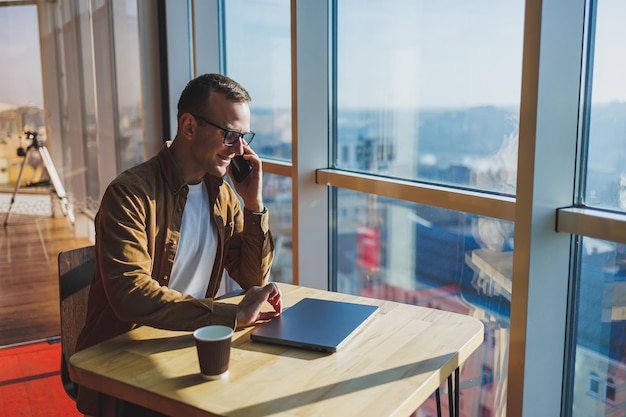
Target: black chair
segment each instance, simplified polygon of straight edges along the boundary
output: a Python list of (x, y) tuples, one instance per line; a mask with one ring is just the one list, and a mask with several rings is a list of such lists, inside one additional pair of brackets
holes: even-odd
[(70, 358), (75, 352), (75, 347), (78, 336), (85, 323), (89, 288), (95, 268), (95, 260), (94, 245), (60, 252), (58, 256), (59, 285), (62, 353), (61, 358), (61, 378), (65, 391), (72, 399), (76, 400), (77, 392), (77, 385), (70, 379), (67, 364)]
[[(58, 256), (59, 284), (62, 352), (61, 359), (61, 379), (66, 393), (76, 402), (78, 387), (70, 378), (67, 364), (70, 357), (74, 354), (77, 338), (85, 323), (87, 310), (88, 295), (95, 268), (95, 252), (94, 245), (60, 252)], [(155, 411), (149, 410), (129, 402), (116, 400), (114, 415), (121, 417), (167, 417)], [(104, 415), (104, 405), (101, 397), (99, 415)]]

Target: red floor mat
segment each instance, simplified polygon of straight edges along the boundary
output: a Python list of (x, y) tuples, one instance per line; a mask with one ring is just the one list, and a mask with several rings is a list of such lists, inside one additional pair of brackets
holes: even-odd
[(61, 381), (59, 370), (61, 351), (61, 344), (43, 342), (14, 347), (0, 349), (0, 417), (83, 417), (76, 409), (74, 401), (65, 393)]

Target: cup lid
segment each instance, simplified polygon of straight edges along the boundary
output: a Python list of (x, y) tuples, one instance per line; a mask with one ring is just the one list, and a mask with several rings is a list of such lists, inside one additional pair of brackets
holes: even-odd
[(213, 341), (218, 340), (222, 340), (226, 339), (231, 338), (234, 332), (233, 329), (227, 326), (219, 325), (208, 325), (196, 329), (193, 333), (194, 338), (201, 340)]

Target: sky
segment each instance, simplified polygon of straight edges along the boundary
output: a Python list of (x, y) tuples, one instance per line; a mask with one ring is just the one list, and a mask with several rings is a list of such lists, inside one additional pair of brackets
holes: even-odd
[[(338, 0), (338, 104), (345, 107), (391, 106), (396, 107), (461, 107), (471, 105), (519, 105), (524, 5), (523, 0), (444, 0), (435, 2), (428, 0), (407, 1), (397, 0)], [(289, 107), (291, 104), (289, 0), (229, 0), (226, 4), (227, 15), (228, 73), (248, 87), (252, 94), (255, 106)], [(0, 56), (4, 57), (0, 64), (0, 103), (43, 106), (41, 67), (35, 6), (0, 7)], [(622, 0), (603, 0), (599, 3), (596, 35), (593, 102), (626, 101), (626, 53), (626, 26), (621, 23), (626, 16), (626, 3)]]
[(598, 11), (596, 23), (597, 28), (594, 55), (593, 99), (594, 102), (626, 101), (626, 53), (626, 26), (623, 22), (626, 18), (626, 1), (620, 0), (601, 0), (598, 5)]
[(345, 0), (339, 2), (338, 47), (340, 101), (347, 107), (357, 107), (362, 103), (385, 103), (393, 107), (463, 107), (469, 105), (514, 105), (519, 103), (521, 76), (521, 60), (523, 29), (523, 1), (484, 0), (480, 1), (451, 0), (434, 2), (430, 1), (388, 1), (383, 4), (374, 0)]
[(0, 55), (0, 111), (5, 103), (15, 106), (24, 105), (31, 105), (43, 108), (43, 90), (41, 68), (41, 58), (39, 46), (39, 35), (36, 5), (24, 6), (0, 7)]
[[(524, 18), (524, 0), (443, 0), (434, 2), (430, 0), (338, 0), (338, 100), (341, 107), (416, 107), (458, 107), (484, 105), (520, 105)], [(274, 107), (288, 106), (291, 100), (289, 69), (290, 43), (287, 0), (229, 0), (226, 4), (228, 73), (250, 88), (255, 105)], [(626, 50), (626, 25), (621, 24), (626, 15), (626, 3), (622, 0), (602, 0), (598, 9), (598, 44), (595, 48), (596, 72), (593, 101), (597, 102), (626, 101), (626, 59), (626, 54), (614, 52)]]

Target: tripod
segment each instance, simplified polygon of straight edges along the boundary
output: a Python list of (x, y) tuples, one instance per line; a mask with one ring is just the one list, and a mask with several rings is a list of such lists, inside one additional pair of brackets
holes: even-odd
[(41, 185), (51, 185), (60, 201), (61, 210), (68, 219), (73, 225), (75, 220), (73, 210), (67, 198), (67, 195), (60, 178), (55, 168), (51, 157), (44, 143), (36, 139), (37, 133), (31, 132), (25, 132), (26, 138), (32, 141), (25, 151), (22, 147), (18, 148), (17, 154), (24, 157), (10, 202), (9, 208), (6, 214), (4, 223), (4, 227), (8, 226), (8, 221), (11, 210), (15, 201), (15, 197), (20, 186), (24, 170), (30, 156), (34, 152), (38, 152), (43, 163), (44, 167), (50, 178), (50, 183), (46, 181), (39, 181), (38, 183), (30, 184), (30, 186)]

